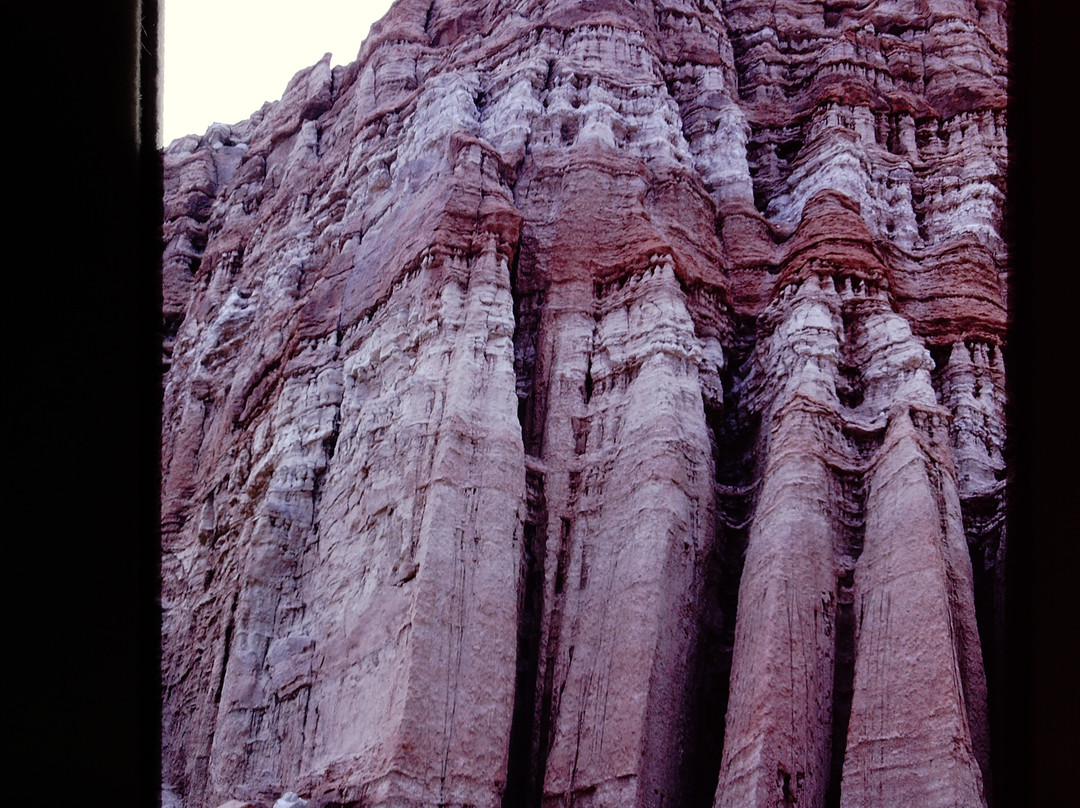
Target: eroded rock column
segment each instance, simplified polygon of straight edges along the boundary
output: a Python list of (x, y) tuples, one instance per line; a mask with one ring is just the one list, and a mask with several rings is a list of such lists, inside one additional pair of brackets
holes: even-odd
[(981, 731), (985, 706), (985, 689), (974, 626), (971, 580), (953, 471), (937, 444), (946, 436), (947, 414), (938, 409), (899, 403), (891, 409), (884, 445), (868, 478), (865, 548), (855, 573), (857, 636), (854, 691), (842, 785), (842, 806), (982, 806), (985, 802), (981, 771), (975, 756), (973, 728)]
[(827, 461), (835, 430), (837, 399), (833, 379), (839, 359), (838, 334), (840, 327), (837, 300), (828, 298), (828, 279), (813, 275), (793, 292), (793, 300), (780, 302), (785, 317), (765, 347), (761, 374), (771, 376), (766, 383), (780, 387), (761, 439), (762, 477), (741, 581), (724, 754), (715, 804), (721, 807), (804, 803), (821, 805), (828, 784), (833, 680), (837, 547), (831, 471)]
[(550, 571), (543, 705), (549, 712), (551, 746), (546, 755), (543, 805), (659, 806), (679, 799), (690, 670), (688, 663), (697, 627), (702, 568), (712, 533), (711, 499), (712, 467), (697, 370), (701, 355), (669, 257), (630, 278), (601, 301), (590, 356), (580, 356), (574, 381), (553, 367), (545, 445)]
[[(476, 255), (434, 254), (394, 294), (401, 303), (387, 305), (345, 362), (346, 382), (337, 462), (325, 483), (321, 563), (309, 580), (309, 633), (322, 639), (312, 708), (316, 734), (307, 769), (333, 772), (348, 765), (354, 796), (378, 804), (498, 805), (505, 771), (512, 704), (521, 524), (525, 485), (520, 431), (516, 417), (512, 343), (513, 313), (506, 256), (497, 251), (493, 234)], [(409, 366), (397, 375), (383, 372), (387, 362)], [(307, 787), (319, 791), (319, 778)]]

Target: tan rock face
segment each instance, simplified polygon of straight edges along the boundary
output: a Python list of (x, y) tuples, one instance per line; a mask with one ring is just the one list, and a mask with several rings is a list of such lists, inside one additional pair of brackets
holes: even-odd
[(857, 4), (821, 2), (397, 2), (347, 68), (317, 63), (247, 121), (176, 141), (165, 150), (163, 526), (163, 791), (182, 808), (230, 804), (490, 808), (984, 806), (992, 799), (988, 708), (998, 661), (1004, 553), (1004, 394), (1008, 259), (1002, 237), (1005, 165), (1005, 4), (954, 0)]

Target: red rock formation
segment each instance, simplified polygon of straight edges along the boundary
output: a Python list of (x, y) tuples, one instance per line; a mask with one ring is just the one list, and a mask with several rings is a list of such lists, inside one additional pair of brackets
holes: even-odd
[(231, 800), (268, 807), (289, 791), (318, 806), (983, 806), (991, 794), (985, 660), (991, 664), (1001, 590), (1007, 253), (1001, 235), (1005, 165), (1005, 5), (989, 0), (775, 3), (600, 0), (454, 3), (398, 0), (347, 68), (324, 61), (296, 75), (282, 99), (242, 122), (176, 141), (165, 150), (163, 508), (163, 781), (168, 803), (215, 808)]

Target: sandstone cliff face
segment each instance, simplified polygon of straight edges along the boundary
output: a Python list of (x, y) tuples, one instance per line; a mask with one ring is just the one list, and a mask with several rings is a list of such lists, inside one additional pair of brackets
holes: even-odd
[(288, 790), (319, 806), (844, 806), (985, 806), (991, 793), (986, 666), (998, 655), (1004, 541), (1004, 384), (1007, 254), (1001, 237), (1005, 170), (1005, 4), (994, 0), (541, 2), (398, 0), (348, 67), (331, 69), (328, 59), (296, 75), (282, 99), (242, 122), (176, 141), (165, 150), (163, 491), (163, 783), (169, 803), (214, 808), (234, 799), (268, 808)]

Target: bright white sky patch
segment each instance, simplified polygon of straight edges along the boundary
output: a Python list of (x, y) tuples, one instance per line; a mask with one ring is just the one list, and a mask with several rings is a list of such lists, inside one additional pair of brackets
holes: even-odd
[(294, 73), (317, 62), (326, 52), (332, 52), (332, 65), (352, 63), (372, 23), (384, 15), (392, 0), (161, 0), (162, 49), (160, 54), (162, 97), (160, 136), (164, 145), (187, 134), (202, 135), (213, 122), (232, 124), (247, 118), (267, 101), (278, 100)]

